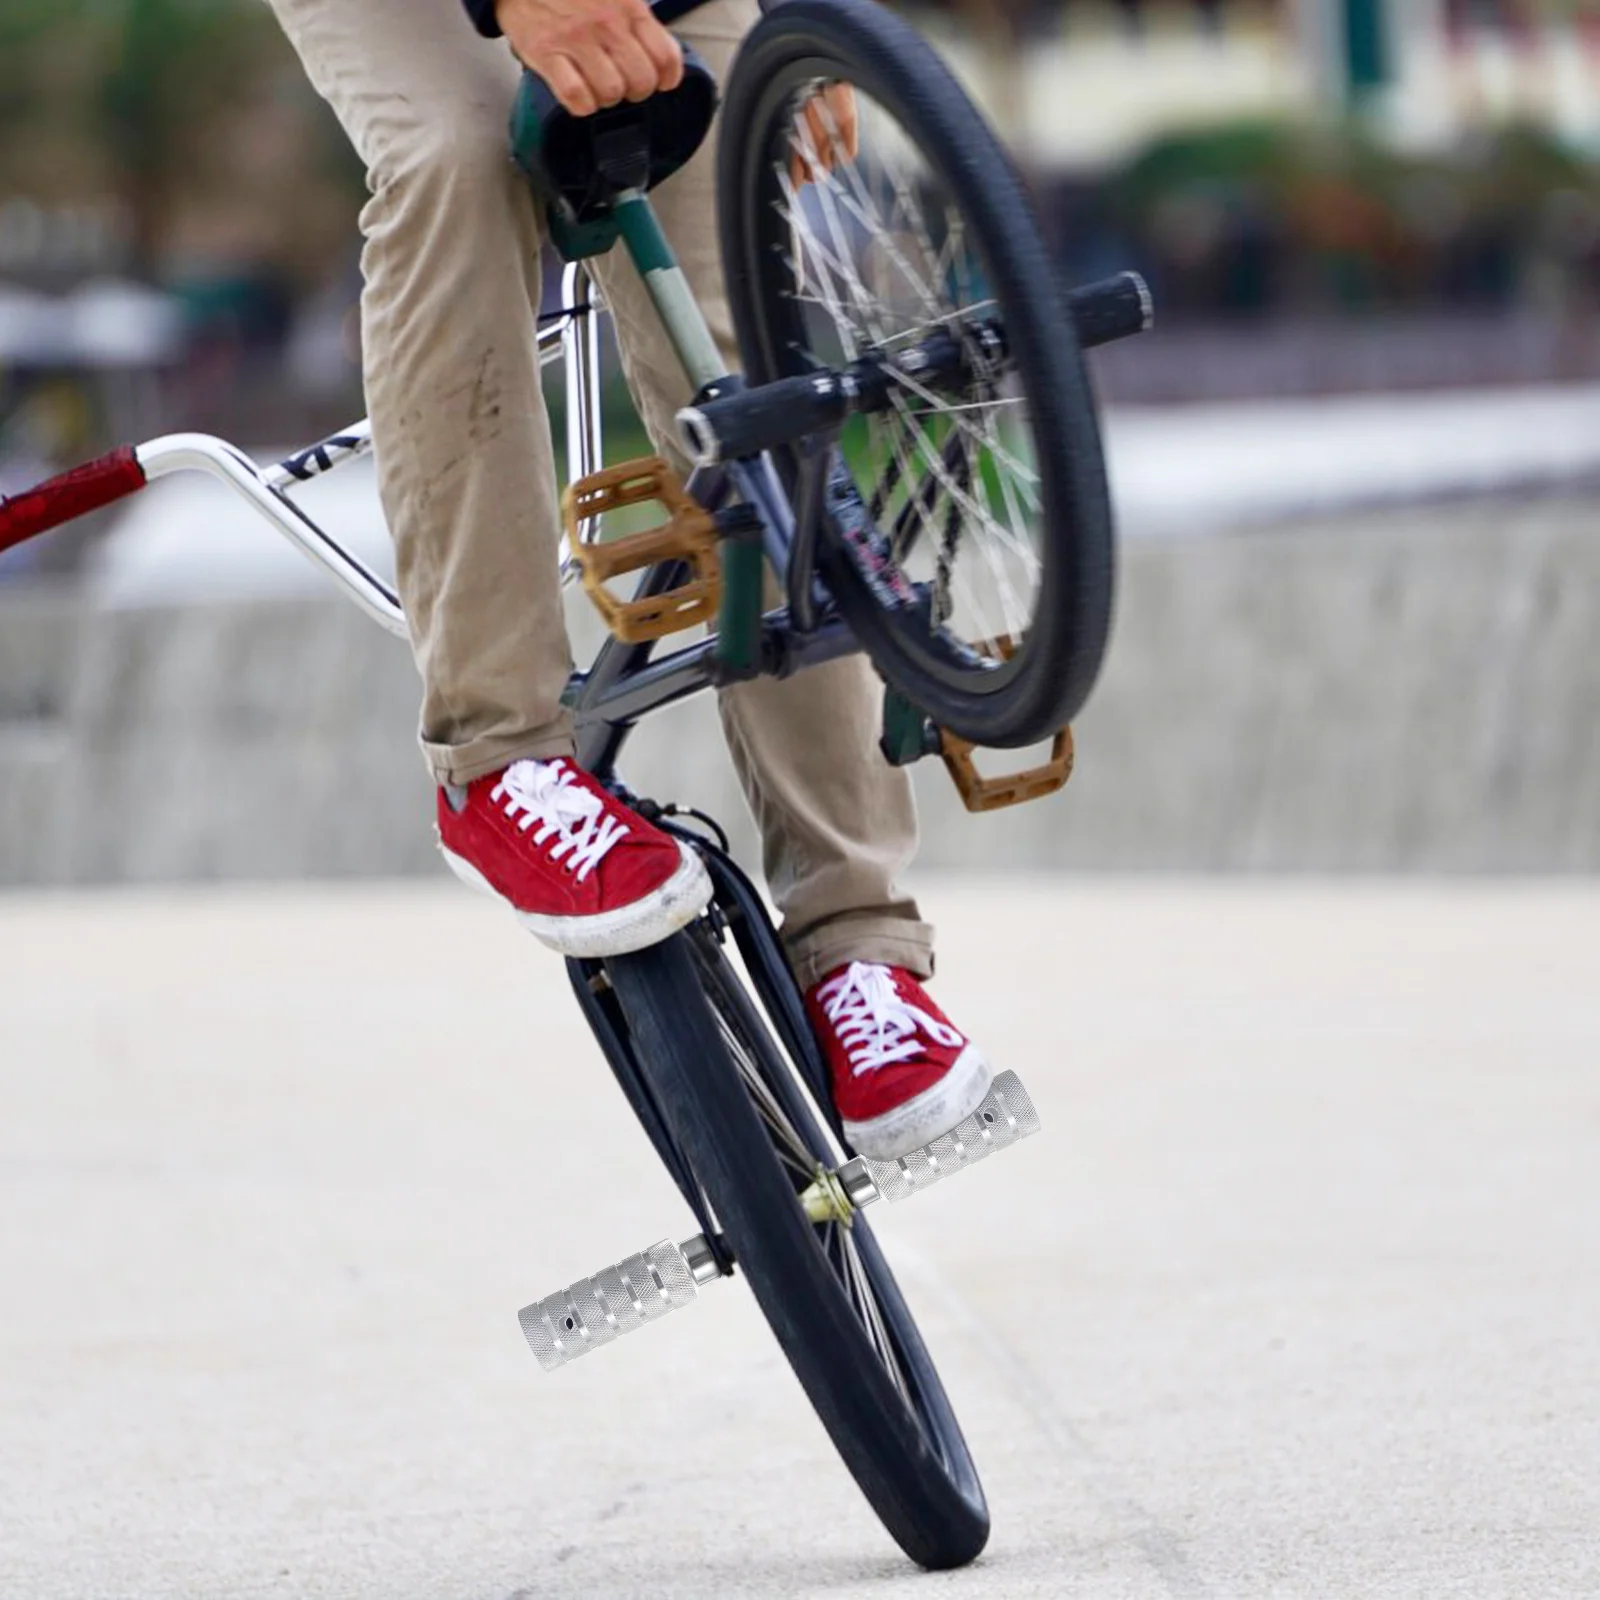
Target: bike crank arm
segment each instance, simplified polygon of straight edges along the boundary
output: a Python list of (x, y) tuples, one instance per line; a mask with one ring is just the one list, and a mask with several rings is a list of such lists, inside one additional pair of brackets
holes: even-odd
[[(696, 1300), (699, 1286), (720, 1275), (716, 1256), (704, 1235), (698, 1234), (678, 1245), (666, 1240), (521, 1309), (518, 1322), (543, 1369), (550, 1371)], [(880, 1199), (895, 1203), (1020, 1141), (1040, 1128), (1039, 1116), (1014, 1072), (1001, 1073), (976, 1111), (949, 1133), (893, 1161), (856, 1156), (836, 1169), (819, 1168), (817, 1180), (797, 1197), (812, 1222), (838, 1221), (848, 1227), (856, 1211)]]

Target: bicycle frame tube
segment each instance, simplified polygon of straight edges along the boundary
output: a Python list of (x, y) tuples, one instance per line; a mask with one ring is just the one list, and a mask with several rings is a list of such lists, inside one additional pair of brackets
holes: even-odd
[[(590, 673), (574, 673), (564, 697), (575, 716), (578, 763), (603, 780), (611, 776), (624, 739), (639, 719), (708, 688), (719, 686), (725, 679), (715, 635), (655, 661), (626, 665), (602, 679), (600, 660)], [(782, 677), (861, 651), (861, 645), (844, 621), (834, 618), (812, 632), (800, 634), (791, 627), (786, 608), (762, 618), (763, 675)]]
[(659, 224), (647, 195), (639, 190), (622, 190), (612, 206), (622, 241), (647, 290), (690, 383), (691, 391), (696, 393), (726, 377), (726, 369), (687, 280)]
[[(637, 721), (651, 712), (727, 680), (711, 638), (652, 663), (655, 642), (626, 643), (608, 636), (587, 672), (572, 675), (562, 698), (574, 717), (578, 763), (603, 780), (613, 777), (623, 745)], [(760, 616), (763, 674), (780, 677), (859, 650), (861, 646), (842, 624), (795, 629), (786, 610)], [(719, 511), (734, 488), (761, 512), (765, 528), (786, 540), (791, 521), (788, 504), (773, 473), (732, 463), (694, 472), (686, 487), (692, 498), (709, 511)], [(683, 580), (677, 563), (662, 563), (645, 574), (636, 593), (641, 597), (666, 591)]]
[[(757, 510), (764, 528), (761, 547), (731, 539), (724, 542), (722, 553), (722, 601), (714, 644), (716, 656), (726, 669), (747, 673), (756, 666), (760, 645), (763, 555), (786, 587), (794, 529), (788, 506), (768, 463), (734, 462), (732, 473), (744, 499)], [(624, 246), (637, 269), (694, 393), (696, 397), (724, 382), (729, 377), (697, 301), (643, 190), (623, 190), (611, 205)]]
[(362, 610), (396, 636), (408, 637), (407, 624), (396, 593), (380, 578), (336, 543), (285, 493), (280, 485), (329, 471), (333, 465), (365, 453), (371, 440), (352, 431), (336, 438), (349, 442), (346, 446), (313, 447), (326, 450), (329, 465), (307, 471), (299, 456), (264, 471), (234, 446), (201, 434), (177, 434), (159, 438), (138, 448), (136, 455), (148, 481), (182, 470), (200, 470), (228, 485), (304, 554), (333, 577)]
[[(390, 586), (331, 538), (286, 492), (287, 487), (315, 478), (371, 451), (370, 429), (364, 422), (266, 469), (225, 441), (201, 434), (176, 434), (152, 441), (137, 450), (138, 461), (149, 479), (196, 469), (226, 484), (333, 579), (360, 608), (393, 635), (407, 638), (407, 624), (398, 598)], [(627, 646), (609, 639), (589, 672), (574, 674), (563, 697), (574, 712), (584, 764), (603, 776), (609, 776), (626, 735), (639, 718), (725, 680), (715, 635), (652, 662), (649, 646)], [(762, 618), (764, 666), (779, 677), (860, 649), (846, 625), (835, 620), (814, 633), (796, 634), (783, 610)], [(750, 483), (751, 498), (771, 494), (773, 514), (787, 511), (779, 491), (754, 476)], [(726, 487), (696, 486), (714, 506), (726, 493)], [(659, 568), (645, 582), (666, 585), (671, 573)]]
[[(371, 423), (364, 419), (271, 466), (261, 467), (227, 441), (203, 434), (174, 434), (143, 444), (134, 452), (147, 480), (194, 469), (225, 483), (314, 563), (331, 576), (360, 609), (397, 637), (409, 636), (400, 601), (391, 587), (342, 548), (291, 497), (292, 490), (372, 452)], [(563, 311), (539, 328), (536, 344), (541, 365), (563, 362), (567, 405), (566, 429), (569, 476), (583, 476), (598, 470), (604, 461), (600, 389), (599, 333), (589, 274), (581, 263), (569, 264), (563, 279)], [(564, 557), (562, 579), (569, 582), (576, 568)]]
[[(271, 465), (260, 466), (229, 442), (203, 434), (176, 434), (152, 440), (133, 453), (147, 480), (194, 469), (223, 482), (333, 580), (341, 591), (391, 635), (408, 637), (407, 623), (397, 594), (386, 581), (342, 547), (293, 499), (292, 490), (372, 452), (371, 424), (365, 419)], [(612, 776), (623, 744), (639, 718), (728, 680), (717, 634), (653, 660), (653, 645), (626, 645), (608, 638), (588, 672), (574, 673), (562, 698), (573, 712), (581, 762), (603, 778)], [(584, 476), (603, 466), (598, 327), (590, 279), (582, 263), (568, 265), (563, 284), (564, 311), (538, 330), (540, 364), (562, 361), (566, 385), (568, 476)], [(733, 490), (758, 512), (764, 529), (762, 549), (730, 546), (728, 554), (764, 555), (781, 580), (787, 572), (794, 536), (793, 512), (769, 460), (735, 461), (691, 477), (689, 489), (708, 509), (716, 510)], [(753, 662), (767, 675), (784, 676), (861, 649), (843, 622), (829, 618), (816, 630), (796, 630), (786, 609), (762, 614), (758, 600), (746, 620)], [(645, 575), (644, 587), (667, 588), (674, 582), (670, 564)], [(705, 327), (691, 296), (684, 314)]]
[[(593, 303), (593, 283), (583, 262), (569, 264), (564, 272), (562, 298), (566, 310), (549, 330), (540, 329), (539, 350), (541, 365), (560, 358), (564, 365), (566, 404), (567, 460), (568, 481), (600, 471), (604, 464), (600, 374), (599, 322)], [(585, 524), (579, 532), (586, 535), (590, 528)]]

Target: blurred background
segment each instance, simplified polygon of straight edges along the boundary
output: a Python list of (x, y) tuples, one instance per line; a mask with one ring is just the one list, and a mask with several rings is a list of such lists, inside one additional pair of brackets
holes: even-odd
[[(1064, 284), (1138, 268), (1155, 289), (1157, 330), (1092, 355), (1123, 542), (1118, 623), (1064, 793), (1011, 811), (968, 817), (938, 763), (914, 768), (925, 838), (912, 886), (940, 930), (939, 1003), (1035, 1096), (1045, 1135), (884, 1218), (883, 1236), (981, 1464), (996, 1518), (985, 1562), (938, 1585), (967, 1596), (1596, 1596), (1600, 1571), (1600, 1083), (1600, 0), (955, 0), (915, 13), (999, 123), (1034, 185)], [(562, 968), (441, 869), (409, 656), (212, 480), (178, 478), (0, 559), (0, 1559), (6, 1595), (887, 1595), (931, 1591), (892, 1556), (738, 1286), (555, 1379), (536, 1372), (510, 1311), (690, 1222), (585, 1034)], [(273, 460), (359, 418), (357, 168), (260, 0), (0, 0), (0, 492), (121, 442), (199, 428)], [(759, 855), (708, 701), (653, 719), (622, 762), (636, 789), (704, 806)], [(371, 562), (389, 562), (369, 462), (306, 488), (311, 512)], [(606, 418), (615, 457), (640, 441), (613, 375)], [(580, 656), (596, 625), (573, 595)]]
[[(1600, 866), (1593, 517), (1600, 490), (1600, 0), (956, 0), (914, 13), (988, 108), (1029, 173), (1066, 283), (1136, 267), (1154, 287), (1159, 331), (1094, 355), (1126, 555), (1121, 621), (1104, 685), (1079, 727), (1080, 769), (1066, 798), (994, 821), (958, 815), (940, 772), (920, 773), (931, 864), (1502, 870)], [(184, 428), (220, 433), (265, 458), (361, 416), (357, 298), (361, 172), (260, 0), (9, 0), (0, 13), (0, 489), (10, 491), (111, 444)], [(410, 743), (416, 686), (405, 652), (355, 615), (213, 483), (176, 482), (0, 558), (0, 883), (427, 871), (426, 780)], [(675, 787), (741, 815), (705, 707), (644, 735), (630, 773), (640, 787)], [(371, 561), (388, 560), (369, 469), (361, 465), (309, 491), (315, 513)], [(378, 813), (347, 839), (309, 827), (351, 748), (380, 768)], [(614, 455), (634, 448), (639, 432), (614, 375), (607, 394)], [(83, 795), (119, 797), (87, 825)]]

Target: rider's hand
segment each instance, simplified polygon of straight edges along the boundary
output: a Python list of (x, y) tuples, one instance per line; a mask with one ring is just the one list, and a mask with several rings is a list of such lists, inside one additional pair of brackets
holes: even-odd
[(674, 89), (683, 79), (682, 53), (676, 41), (655, 19), (645, 0), (497, 0), (496, 13), (501, 30), (522, 62), (545, 80), (564, 109), (580, 117), (627, 100), (640, 102), (659, 90)]
[(854, 159), (858, 152), (859, 136), (857, 102), (853, 88), (848, 83), (836, 82), (828, 85), (807, 103), (793, 137), (790, 164), (791, 180), (797, 188), (833, 170), (840, 161)]

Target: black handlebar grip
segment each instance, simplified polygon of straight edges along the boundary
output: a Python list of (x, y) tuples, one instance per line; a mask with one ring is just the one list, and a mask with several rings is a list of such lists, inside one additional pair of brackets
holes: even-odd
[(821, 372), (777, 381), (687, 407), (678, 413), (679, 430), (694, 461), (701, 466), (754, 456), (840, 424), (852, 411), (853, 386), (836, 374)]
[(1153, 304), (1148, 286), (1139, 273), (1126, 271), (1115, 276), (1070, 291), (1067, 298), (1081, 347), (1087, 349), (1148, 330), (1153, 325)]

